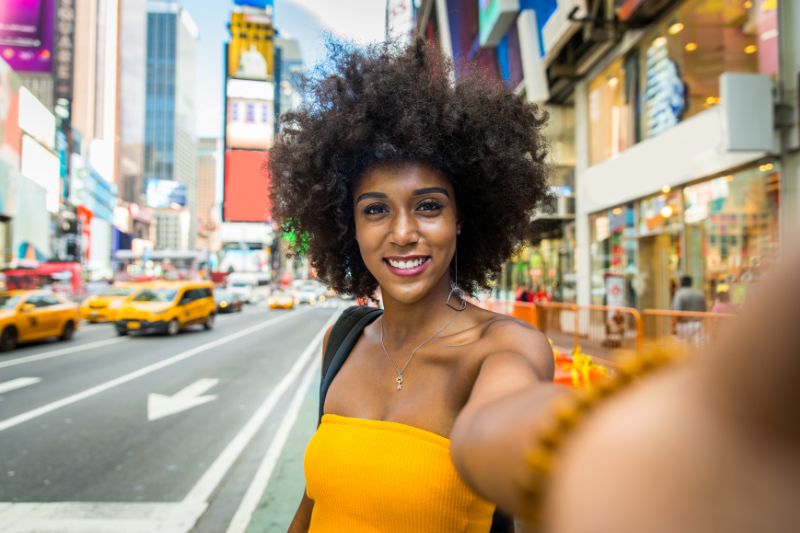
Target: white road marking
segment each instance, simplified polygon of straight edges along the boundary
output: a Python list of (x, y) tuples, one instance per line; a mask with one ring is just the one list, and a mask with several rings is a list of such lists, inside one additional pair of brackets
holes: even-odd
[(327, 329), (338, 317), (339, 312), (333, 314), (298, 358), (294, 364), (255, 412), (253, 415), (218, 457), (183, 500), (183, 502), (192, 505), (207, 501), (214, 492), (220, 482), (258, 431), (286, 391), (297, 378), (301, 371), (312, 357), (318, 356), (317, 349)]
[(49, 502), (47, 503), (0, 503), (0, 530), (4, 533), (35, 533), (48, 532), (71, 533), (140, 533), (145, 532), (182, 533), (189, 532), (206, 507), (191, 507), (180, 503), (86, 502)]
[(307, 312), (307, 310), (301, 310), (277, 317), (195, 348), (190, 349), (168, 358), (93, 387), (10, 418), (0, 421), (0, 432), (33, 419), (90, 397), (184, 360), (198, 354), (212, 349), (224, 344), (243, 337), (287, 319)]
[(129, 341), (129, 338), (124, 338), (114, 337), (116, 338), (107, 339), (50, 351), (28, 356), (23, 356), (7, 361), (0, 362), (0, 368), (8, 367), (55, 357), (77, 352), (101, 347)]
[(295, 392), (290, 404), (256, 473), (241, 502), (228, 528), (225, 533), (243, 533), (249, 524), (253, 513), (258, 505), (269, 483), (271, 475), (284, 448), (291, 430), (297, 419), (308, 389), (313, 379), (319, 372), (320, 359), (315, 357), (305, 374), (302, 381)]
[(36, 384), (42, 381), (40, 377), (22, 377), (15, 379), (0, 383), (0, 395), (15, 390)]
[(204, 393), (215, 386), (220, 379), (204, 378), (193, 383), (171, 396), (153, 393), (148, 396), (147, 413), (148, 421), (156, 420), (207, 403), (216, 399), (218, 395), (209, 395), (203, 396)]

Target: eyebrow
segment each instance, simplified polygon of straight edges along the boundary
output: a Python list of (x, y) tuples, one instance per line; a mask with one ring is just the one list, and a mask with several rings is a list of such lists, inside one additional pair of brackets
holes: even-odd
[[(413, 191), (413, 196), (419, 196), (434, 193), (439, 193), (444, 195), (449, 198), (450, 196), (446, 189), (439, 187), (430, 187), (419, 189)], [(369, 198), (386, 199), (388, 195), (378, 192), (367, 192), (358, 196), (355, 203), (357, 204), (363, 200)]]

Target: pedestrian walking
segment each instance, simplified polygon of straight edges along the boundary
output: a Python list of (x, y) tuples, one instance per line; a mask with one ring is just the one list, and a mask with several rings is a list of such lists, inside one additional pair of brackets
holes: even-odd
[[(672, 304), (672, 310), (683, 312), (705, 312), (707, 308), (704, 294), (700, 290), (693, 287), (693, 278), (689, 275), (683, 275), (680, 280), (680, 288), (674, 293)], [(676, 334), (682, 340), (698, 346), (704, 342), (704, 328), (702, 320), (694, 317), (678, 316), (676, 324)]]
[(453, 87), (450, 67), (436, 49), (419, 40), (402, 50), (387, 44), (366, 49), (333, 48), (333, 69), (316, 82), (309, 105), (287, 116), (282, 135), (271, 152), (272, 196), (276, 214), (295, 231), (308, 233), (311, 262), (321, 278), (339, 292), (371, 297), (380, 288), (384, 310), (364, 307), (347, 310), (325, 338), (326, 355), (319, 426), (306, 451), (305, 470), (307, 486), (290, 531), (333, 532), (470, 532), (507, 531), (511, 524), (479, 490), (498, 475), (512, 475), (517, 464), (496, 471), (481, 459), (502, 449), (483, 448), (474, 418), (488, 405), (500, 399), (536, 393), (546, 400), (554, 369), (553, 355), (546, 337), (523, 322), (469, 304), (466, 295), (487, 287), (523, 238), (534, 209), (549, 196), (542, 111), (499, 85), (474, 77)]

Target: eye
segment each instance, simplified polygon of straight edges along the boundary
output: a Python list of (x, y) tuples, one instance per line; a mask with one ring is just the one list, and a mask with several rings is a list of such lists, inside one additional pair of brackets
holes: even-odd
[(387, 209), (385, 205), (380, 203), (374, 203), (367, 206), (362, 210), (365, 215), (376, 215), (386, 213)]
[(436, 211), (440, 210), (443, 206), (438, 202), (434, 200), (429, 199), (421, 202), (418, 206), (418, 210), (423, 211)]

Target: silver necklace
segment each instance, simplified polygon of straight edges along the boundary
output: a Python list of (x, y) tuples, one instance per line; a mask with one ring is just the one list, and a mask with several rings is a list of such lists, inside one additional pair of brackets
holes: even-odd
[(456, 314), (441, 328), (427, 338), (414, 349), (405, 364), (402, 368), (398, 368), (389, 354), (384, 343), (384, 336), (383, 319), (380, 320), (381, 332), (380, 341), (383, 351), (396, 373), (395, 383), (398, 391), (402, 390), (404, 382), (404, 373), (418, 350), (428, 342), (440, 334), (449, 326), (450, 326), (459, 315)]

